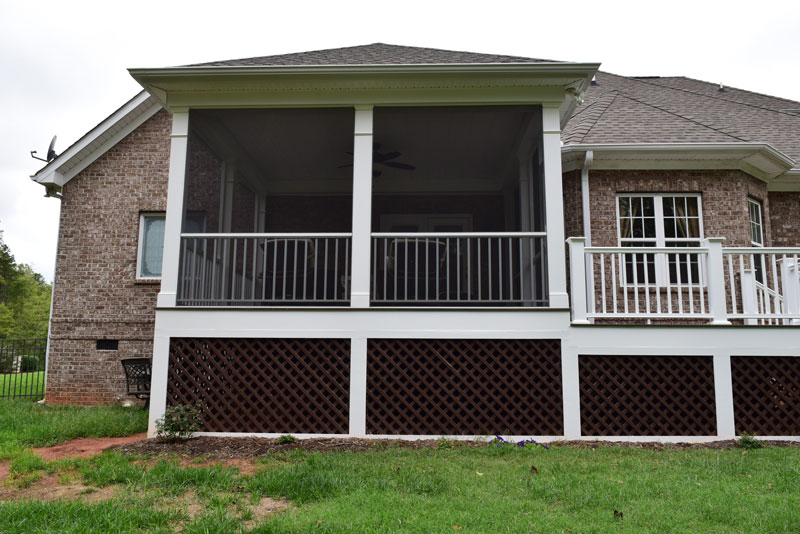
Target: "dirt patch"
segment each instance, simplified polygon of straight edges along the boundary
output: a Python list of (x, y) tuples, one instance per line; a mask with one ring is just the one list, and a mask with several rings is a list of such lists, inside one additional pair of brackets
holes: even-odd
[(70, 500), (79, 500), (89, 503), (95, 503), (112, 499), (116, 495), (117, 487), (109, 486), (101, 488), (88, 487), (78, 482), (61, 483), (59, 479), (59, 475), (47, 475), (25, 488), (20, 488), (11, 483), (0, 485), (0, 501), (36, 500), (41, 501)]
[(9, 475), (10, 471), (10, 464), (9, 460), (4, 462), (0, 462), (0, 487)]
[[(199, 436), (183, 442), (168, 442), (152, 439), (111, 447), (125, 454), (174, 455), (185, 458), (208, 457), (210, 464), (224, 460), (262, 457), (285, 451), (299, 449), (311, 452), (358, 452), (374, 450), (401, 449), (428, 449), (440, 447), (440, 441), (435, 439), (410, 441), (402, 440), (347, 438), (322, 438), (300, 439), (290, 444), (278, 444), (276, 439), (247, 437), (221, 437)], [(550, 446), (580, 448), (619, 447), (658, 450), (702, 449), (734, 449), (737, 441), (727, 440), (702, 443), (617, 442), (603, 441), (565, 441), (546, 444)], [(472, 448), (490, 446), (488, 442), (470, 441), (450, 441), (452, 448)], [(764, 441), (766, 447), (799, 447), (800, 442), (784, 441)], [(229, 464), (237, 467), (250, 469), (241, 465)]]
[(50, 447), (32, 449), (32, 451), (43, 459), (49, 461), (67, 458), (85, 458), (97, 455), (110, 446), (128, 444), (146, 439), (146, 433), (142, 433), (130, 436), (113, 438), (81, 438), (72, 440), (66, 443)]
[[(184, 457), (206, 456), (217, 460), (261, 457), (281, 452), (299, 449), (311, 452), (360, 452), (374, 450), (399, 449), (430, 449), (439, 446), (439, 440), (419, 440), (415, 441), (380, 439), (342, 438), (322, 438), (298, 439), (295, 443), (285, 444), (278, 444), (276, 439), (245, 437), (221, 437), (199, 436), (183, 442), (167, 442), (154, 439), (112, 447), (115, 450), (129, 454), (150, 454), (154, 455), (173, 454)], [(486, 442), (464, 441), (452, 441), (453, 448), (472, 447), (486, 447)]]
[(274, 514), (286, 511), (291, 507), (291, 503), (289, 501), (281, 500), (276, 500), (268, 497), (264, 497), (255, 506), (251, 507), (252, 518), (244, 523), (244, 529), (251, 529), (261, 522)]

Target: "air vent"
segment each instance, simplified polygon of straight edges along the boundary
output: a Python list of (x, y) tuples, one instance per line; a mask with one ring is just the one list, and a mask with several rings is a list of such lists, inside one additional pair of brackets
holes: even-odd
[(118, 340), (105, 339), (101, 339), (96, 342), (96, 350), (117, 351), (118, 349)]

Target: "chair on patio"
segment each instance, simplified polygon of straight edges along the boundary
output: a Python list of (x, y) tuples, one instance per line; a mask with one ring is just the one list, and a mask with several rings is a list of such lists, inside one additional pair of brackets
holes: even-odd
[(151, 391), (151, 380), (152, 358), (128, 358), (121, 361), (126, 377), (127, 394), (132, 395), (139, 399), (145, 399), (148, 405)]
[(390, 282), (387, 292), (394, 295), (392, 300), (401, 301), (414, 301), (421, 302), (438, 300), (441, 288), (445, 287), (447, 274), (445, 267), (448, 251), (447, 245), (443, 240), (432, 238), (410, 238), (393, 239), (389, 244), (385, 261), (385, 268), (390, 274)]

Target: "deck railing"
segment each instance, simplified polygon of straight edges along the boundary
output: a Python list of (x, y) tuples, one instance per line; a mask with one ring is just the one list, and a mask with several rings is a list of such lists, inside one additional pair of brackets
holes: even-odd
[(570, 238), (570, 250), (573, 323), (587, 323), (597, 319), (671, 319), (729, 324), (733, 321), (748, 324), (796, 325), (800, 323), (800, 249), (772, 248), (723, 248), (721, 239), (708, 239), (699, 247), (584, 247), (584, 238)]
[(380, 306), (519, 306), (544, 307), (548, 305), (546, 257), (546, 234), (542, 232), (474, 233), (372, 233), (372, 272), (371, 303)]
[(181, 234), (179, 281), (177, 303), (183, 306), (260, 306), (283, 305), (347, 305), (350, 300), (350, 253), (351, 233), (233, 234)]

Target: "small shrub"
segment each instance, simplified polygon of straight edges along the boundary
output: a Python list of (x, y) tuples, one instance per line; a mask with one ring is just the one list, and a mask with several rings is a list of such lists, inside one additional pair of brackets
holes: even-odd
[(763, 448), (763, 443), (755, 438), (751, 434), (743, 433), (737, 442), (736, 447), (740, 449), (753, 450)]
[(202, 411), (199, 404), (195, 405), (180, 405), (167, 407), (165, 411), (164, 417), (156, 421), (156, 433), (159, 438), (171, 441), (184, 441), (190, 439), (195, 432), (199, 431), (202, 427)]
[(43, 370), (43, 366), (40, 366), (40, 358), (32, 355), (28, 355), (23, 357), (20, 364), (20, 372), (25, 373), (29, 372), (33, 372)]
[(437, 449), (442, 450), (451, 450), (455, 447), (454, 446), (453, 442), (444, 437), (440, 437), (437, 444)]
[(285, 434), (287, 435), (282, 435), (277, 439), (277, 443), (281, 445), (295, 443), (297, 440), (297, 438), (290, 434)]

